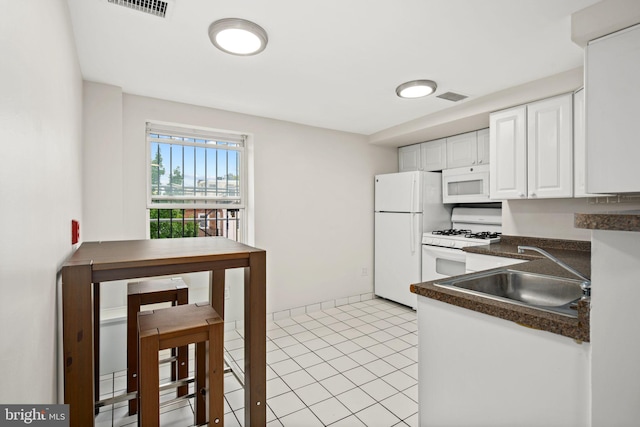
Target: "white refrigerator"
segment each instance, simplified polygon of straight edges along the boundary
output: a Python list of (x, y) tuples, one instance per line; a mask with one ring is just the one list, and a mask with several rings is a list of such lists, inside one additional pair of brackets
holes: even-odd
[(449, 206), (443, 205), (442, 194), (441, 173), (413, 171), (379, 175), (375, 175), (375, 198), (374, 291), (376, 295), (411, 307), (415, 309), (417, 305), (417, 296), (409, 291), (410, 285), (421, 281), (421, 241), (423, 232), (451, 228), (451, 211)]

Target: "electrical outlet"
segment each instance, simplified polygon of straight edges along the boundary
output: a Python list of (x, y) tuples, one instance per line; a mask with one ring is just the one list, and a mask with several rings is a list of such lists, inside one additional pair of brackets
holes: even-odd
[(228, 287), (225, 287), (224, 299), (227, 300), (230, 298), (230, 294), (229, 289)]
[(365, 267), (364, 266), (361, 270), (361, 276), (364, 277), (368, 276), (368, 269)]

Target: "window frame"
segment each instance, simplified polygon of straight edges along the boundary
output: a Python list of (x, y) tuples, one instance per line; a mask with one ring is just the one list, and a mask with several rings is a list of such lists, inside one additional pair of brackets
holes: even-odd
[[(146, 177), (146, 200), (147, 210), (154, 209), (241, 209), (246, 211), (247, 205), (248, 188), (247, 181), (248, 176), (247, 169), (247, 152), (246, 148), (248, 136), (246, 133), (173, 123), (148, 120), (145, 125)], [(151, 150), (152, 139), (150, 133), (159, 133), (171, 136), (216, 140), (239, 143), (239, 147), (209, 146), (205, 144), (174, 140), (174, 145), (189, 146), (200, 148), (214, 148), (229, 151), (235, 151), (239, 153), (239, 197), (230, 197), (224, 200), (239, 200), (239, 204), (215, 203), (215, 196), (167, 196), (153, 197), (152, 191)], [(182, 200), (194, 201), (191, 203), (178, 203)], [(153, 200), (167, 200), (163, 204)], [(173, 204), (170, 200), (176, 200)], [(208, 203), (197, 203), (200, 201)]]

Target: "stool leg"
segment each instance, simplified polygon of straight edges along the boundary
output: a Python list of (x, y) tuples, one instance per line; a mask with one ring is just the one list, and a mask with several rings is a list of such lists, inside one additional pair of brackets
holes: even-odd
[[(93, 334), (94, 344), (94, 402), (100, 401), (100, 392), (99, 388), (100, 380), (100, 326), (100, 283), (93, 283), (93, 322), (94, 330)], [(95, 415), (99, 414), (99, 408), (95, 408), (94, 411)]]
[(195, 410), (195, 425), (202, 425), (206, 423), (206, 371), (206, 342), (198, 342), (195, 344), (196, 348), (196, 357), (194, 394), (195, 394), (194, 400)]
[[(188, 361), (188, 346), (182, 346), (177, 349), (177, 379), (183, 379), (188, 378), (188, 368), (189, 370)], [(177, 394), (178, 397), (188, 395), (188, 385), (184, 386), (178, 387)]]
[[(127, 310), (127, 393), (138, 391), (138, 347), (137, 324), (137, 314), (140, 310), (141, 301), (139, 295), (131, 295), (128, 297)], [(137, 413), (138, 406), (136, 398), (129, 400), (129, 415), (133, 415)]]
[(171, 370), (170, 368), (171, 374), (171, 378), (170, 378), (172, 382), (176, 381), (178, 377), (177, 372), (178, 374), (178, 367), (179, 365), (177, 359), (177, 349), (175, 348), (171, 348), (171, 357), (176, 358), (176, 360), (172, 362), (171, 363)]
[(208, 401), (209, 407), (209, 426), (224, 426), (224, 417), (223, 398), (224, 392), (223, 387), (224, 371), (223, 348), (223, 323), (217, 323), (209, 326), (209, 355), (208, 353), (209, 375)]
[[(188, 346), (184, 346), (177, 349), (177, 360), (176, 367), (177, 379), (183, 379), (187, 378), (189, 374), (188, 355)], [(176, 305), (181, 305), (188, 304), (188, 288), (177, 289)], [(188, 394), (188, 385), (186, 385), (178, 388), (177, 393), (178, 397), (184, 396)]]
[(146, 427), (158, 427), (160, 423), (159, 400), (159, 341), (156, 335), (141, 337), (139, 346), (138, 391), (139, 406), (138, 417), (138, 425)]

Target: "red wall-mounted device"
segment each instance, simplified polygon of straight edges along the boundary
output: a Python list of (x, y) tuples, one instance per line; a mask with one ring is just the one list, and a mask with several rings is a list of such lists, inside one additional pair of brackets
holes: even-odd
[(71, 223), (71, 240), (72, 244), (77, 244), (79, 240), (80, 233), (80, 229), (79, 222), (76, 220), (72, 220)]

